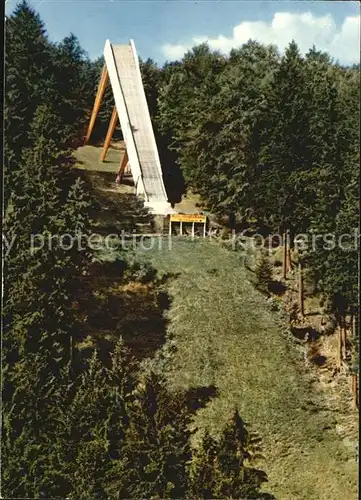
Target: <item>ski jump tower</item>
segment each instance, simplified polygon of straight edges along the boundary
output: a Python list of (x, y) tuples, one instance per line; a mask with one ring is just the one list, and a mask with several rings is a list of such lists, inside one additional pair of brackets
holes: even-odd
[(134, 43), (131, 39), (129, 44), (113, 45), (107, 39), (104, 50), (105, 61), (87, 133), (85, 143), (89, 141), (108, 81), (110, 82), (115, 102), (115, 105), (100, 160), (104, 160), (119, 117), (126, 150), (122, 159), (117, 179), (120, 180), (127, 165), (129, 166), (134, 182), (136, 194), (144, 199), (144, 205), (155, 215), (166, 215), (173, 212), (167, 196), (163, 180), (163, 175), (146, 98), (143, 86), (139, 64), (139, 62)]

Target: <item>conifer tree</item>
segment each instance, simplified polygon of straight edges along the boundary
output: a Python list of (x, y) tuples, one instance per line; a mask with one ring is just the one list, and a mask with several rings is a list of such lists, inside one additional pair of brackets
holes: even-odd
[(123, 489), (120, 493), (120, 498), (185, 498), (188, 488), (188, 465), (191, 458), (189, 425), (190, 417), (183, 400), (180, 395), (169, 394), (164, 385), (164, 381), (152, 373), (143, 380), (138, 387), (134, 407), (131, 414), (130, 425), (126, 435), (126, 445), (125, 456), (127, 465), (126, 469), (127, 475)]
[(73, 147), (77, 147), (82, 144), (83, 139), (82, 132), (88, 121), (87, 111), (93, 105), (94, 95), (94, 81), (92, 77), (92, 63), (89, 61), (85, 52), (80, 45), (79, 41), (73, 32), (53, 48), (52, 55), (52, 64), (56, 90), (56, 94), (51, 103), (60, 116), (61, 120), (57, 123), (62, 132), (66, 145)]
[(209, 433), (207, 429), (203, 436), (199, 448), (193, 452), (190, 475), (191, 479), (191, 490), (192, 498), (207, 499), (214, 498), (214, 494), (217, 482), (217, 479), (215, 467), (215, 462), (217, 454), (217, 443), (213, 437)]
[(273, 271), (268, 256), (264, 250), (261, 254), (260, 260), (257, 266), (255, 271), (257, 282), (257, 286), (262, 292), (268, 293), (270, 283), (272, 280)]
[(253, 468), (249, 464), (263, 456), (260, 453), (260, 440), (248, 431), (244, 423), (236, 409), (231, 419), (224, 429), (218, 445), (217, 457), (215, 466), (217, 482), (214, 494), (214, 498), (261, 498), (260, 488), (263, 483), (267, 481), (267, 476), (263, 471)]
[(50, 67), (51, 45), (48, 40), (45, 27), (39, 16), (25, 0), (24, 0), (16, 6), (13, 13), (7, 18), (6, 27), (6, 56), (5, 65), (6, 69), (5, 94), (5, 134), (9, 148), (15, 159), (20, 159), (23, 148), (29, 146), (29, 140), (26, 132), (40, 103), (46, 101), (48, 95), (51, 100), (51, 71)]
[(106, 371), (99, 360), (96, 352), (94, 352), (88, 367), (80, 378), (80, 382), (73, 392), (69, 405), (63, 409), (57, 434), (57, 446), (60, 457), (60, 466), (69, 484), (68, 498), (76, 498), (83, 499), (95, 497), (95, 492), (100, 490), (103, 482), (105, 468), (107, 460), (108, 441), (107, 436), (107, 398), (108, 392)]
[[(56, 378), (45, 370), (43, 356), (36, 353), (28, 354), (12, 368), (12, 381), (16, 380), (10, 399), (8, 391), (3, 393), (2, 420), (2, 494), (7, 498), (64, 498), (63, 494), (68, 491), (68, 485), (60, 467), (56, 439), (58, 432), (58, 410), (66, 404), (64, 397), (66, 386), (61, 375)], [(9, 367), (3, 372), (3, 383), (8, 387)]]
[(262, 118), (263, 122), (261, 144), (256, 172), (255, 181), (251, 188), (255, 213), (271, 227), (282, 234), (285, 230), (290, 230), (292, 236), (296, 230), (301, 232), (307, 222), (304, 217), (296, 217), (295, 213), (303, 184), (303, 179), (310, 167), (308, 100), (307, 88), (303, 61), (296, 43), (292, 42), (286, 50), (267, 93), (267, 109)]
[[(7, 238), (15, 237), (14, 244), (5, 261), (3, 361), (4, 371), (3, 376), (4, 436), (3, 458), (8, 465), (5, 487), (10, 496), (31, 497), (43, 497), (57, 489), (59, 469), (52, 445), (57, 431), (55, 409), (63, 391), (62, 373), (73, 360), (73, 343), (79, 334), (75, 317), (71, 307), (71, 295), (77, 280), (87, 261), (83, 255), (77, 259), (58, 245), (48, 246), (53, 236), (59, 236), (59, 231), (71, 230), (71, 222), (76, 229), (84, 219), (87, 207), (76, 184), (76, 200), (70, 192), (68, 198), (63, 192), (61, 172), (66, 156), (57, 146), (57, 142), (46, 135), (47, 125), (53, 122), (54, 117), (46, 107), (40, 106), (35, 114), (29, 135), (34, 134), (34, 147), (24, 152), (17, 171), (12, 172), (17, 180), (16, 188), (11, 194), (5, 221)], [(35, 245), (31, 248), (31, 235), (37, 235)], [(16, 469), (16, 460), (23, 469)], [(20, 473), (22, 480), (16, 480)]]

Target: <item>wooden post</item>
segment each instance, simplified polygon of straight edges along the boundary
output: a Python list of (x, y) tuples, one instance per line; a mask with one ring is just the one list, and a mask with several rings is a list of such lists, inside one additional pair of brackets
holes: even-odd
[(183, 228), (182, 221), (180, 221), (180, 235), (184, 234), (183, 233)]
[(195, 224), (193, 221), (192, 226), (192, 238), (194, 238), (195, 232)]
[(118, 171), (116, 179), (116, 183), (120, 183), (122, 179), (123, 174), (126, 166), (128, 162), (128, 157), (126, 149), (122, 158), (120, 167)]
[(357, 409), (359, 405), (358, 398), (358, 377), (356, 373), (352, 373), (351, 378), (351, 390), (353, 402), (353, 406)]
[(284, 236), (283, 255), (283, 279), (286, 280), (287, 274), (287, 232), (284, 232)]
[(172, 222), (170, 216), (169, 218), (169, 236), (173, 235), (172, 234)]
[(303, 276), (302, 261), (300, 255), (299, 257), (299, 306), (300, 312), (302, 319), (304, 316), (304, 302), (303, 283)]
[(287, 258), (287, 272), (291, 272), (292, 270), (292, 264), (291, 249), (289, 244), (288, 243)]
[(359, 395), (358, 380), (358, 376), (359, 375), (355, 374), (355, 392), (354, 403), (357, 409), (358, 407), (359, 409)]
[(342, 363), (342, 329), (340, 324), (339, 323), (338, 329), (338, 333), (337, 352), (337, 361), (338, 367), (340, 370)]
[(203, 231), (203, 236), (205, 239), (206, 235), (206, 222), (204, 222)]
[(345, 361), (347, 354), (346, 350), (347, 332), (347, 325), (346, 318), (343, 319), (342, 332), (342, 357)]
[(106, 137), (101, 153), (100, 157), (100, 161), (103, 162), (104, 161), (109, 148), (112, 137), (113, 137), (114, 131), (116, 127), (118, 119), (118, 115), (117, 111), (116, 106), (114, 106), (112, 114), (107, 133)]
[(100, 108), (101, 103), (105, 90), (106, 86), (108, 82), (108, 71), (105, 64), (104, 64), (97, 92), (90, 121), (86, 136), (84, 143), (87, 144), (89, 140), (94, 127), (95, 121)]

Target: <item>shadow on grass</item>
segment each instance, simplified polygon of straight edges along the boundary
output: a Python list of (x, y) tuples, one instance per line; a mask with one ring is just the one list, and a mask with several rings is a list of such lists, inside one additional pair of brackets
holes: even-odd
[(187, 403), (188, 410), (192, 413), (194, 413), (201, 408), (203, 408), (214, 398), (218, 396), (218, 390), (214, 385), (210, 385), (210, 386), (191, 388), (187, 390), (185, 395)]
[(322, 366), (326, 363), (327, 359), (327, 357), (323, 355), (319, 354), (315, 354), (317, 355), (313, 356), (311, 360), (312, 362), (313, 363), (318, 366)]
[(78, 314), (80, 322), (83, 326), (82, 338), (91, 338), (99, 351), (100, 358), (105, 362), (109, 362), (109, 355), (118, 339), (122, 337), (125, 344), (133, 353), (138, 360), (153, 356), (158, 349), (165, 343), (167, 322), (164, 312), (171, 307), (171, 299), (162, 286), (166, 280), (170, 279), (171, 275), (158, 279), (155, 272), (150, 268), (141, 269), (128, 266), (126, 262), (119, 259), (115, 262), (93, 263), (88, 274), (84, 279), (78, 292), (77, 303)]
[(293, 336), (299, 340), (307, 341), (312, 342), (316, 340), (320, 337), (320, 335), (316, 330), (311, 327), (291, 327), (291, 332)]
[(282, 282), (275, 280), (273, 280), (269, 282), (268, 288), (269, 292), (275, 295), (280, 296), (284, 295), (284, 294), (287, 290), (287, 286)]
[(327, 357), (321, 354), (319, 350), (319, 345), (315, 342), (310, 345), (307, 355), (310, 362), (319, 367), (323, 366), (326, 362), (327, 361)]
[[(114, 233), (118, 233), (122, 230), (127, 231), (131, 231), (136, 230), (138, 223), (150, 224), (153, 218), (140, 199), (137, 198), (133, 192), (127, 192), (115, 191), (116, 186), (115, 181), (115, 174), (112, 172), (103, 172), (82, 170), (78, 170), (77, 175), (85, 182), (87, 191), (89, 192), (93, 203), (90, 213), (90, 218), (96, 223), (93, 228), (94, 232), (104, 235)], [(125, 178), (122, 185), (132, 186), (133, 182), (131, 178)]]

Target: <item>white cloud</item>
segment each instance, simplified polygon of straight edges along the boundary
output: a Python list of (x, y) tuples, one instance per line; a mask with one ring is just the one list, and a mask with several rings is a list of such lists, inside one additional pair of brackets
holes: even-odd
[(183, 54), (187, 51), (189, 47), (187, 45), (175, 44), (166, 44), (162, 46), (162, 50), (165, 55), (170, 59), (175, 59), (182, 58)]
[(309, 12), (294, 14), (286, 12), (279, 12), (274, 14), (272, 21), (268, 23), (263, 21), (249, 22), (245, 21), (233, 27), (233, 36), (228, 38), (222, 35), (215, 38), (204, 36), (195, 36), (187, 44), (166, 44), (162, 46), (163, 54), (170, 60), (182, 58), (185, 52), (194, 46), (206, 41), (212, 49), (216, 49), (224, 53), (228, 53), (233, 48), (239, 47), (250, 39), (266, 44), (275, 44), (282, 53), (293, 38), (296, 42), (302, 53), (306, 53), (314, 44), (318, 50), (326, 51), (337, 60), (345, 64), (351, 64), (360, 62), (360, 16), (346, 17), (341, 26), (337, 26), (331, 14), (318, 17)]

